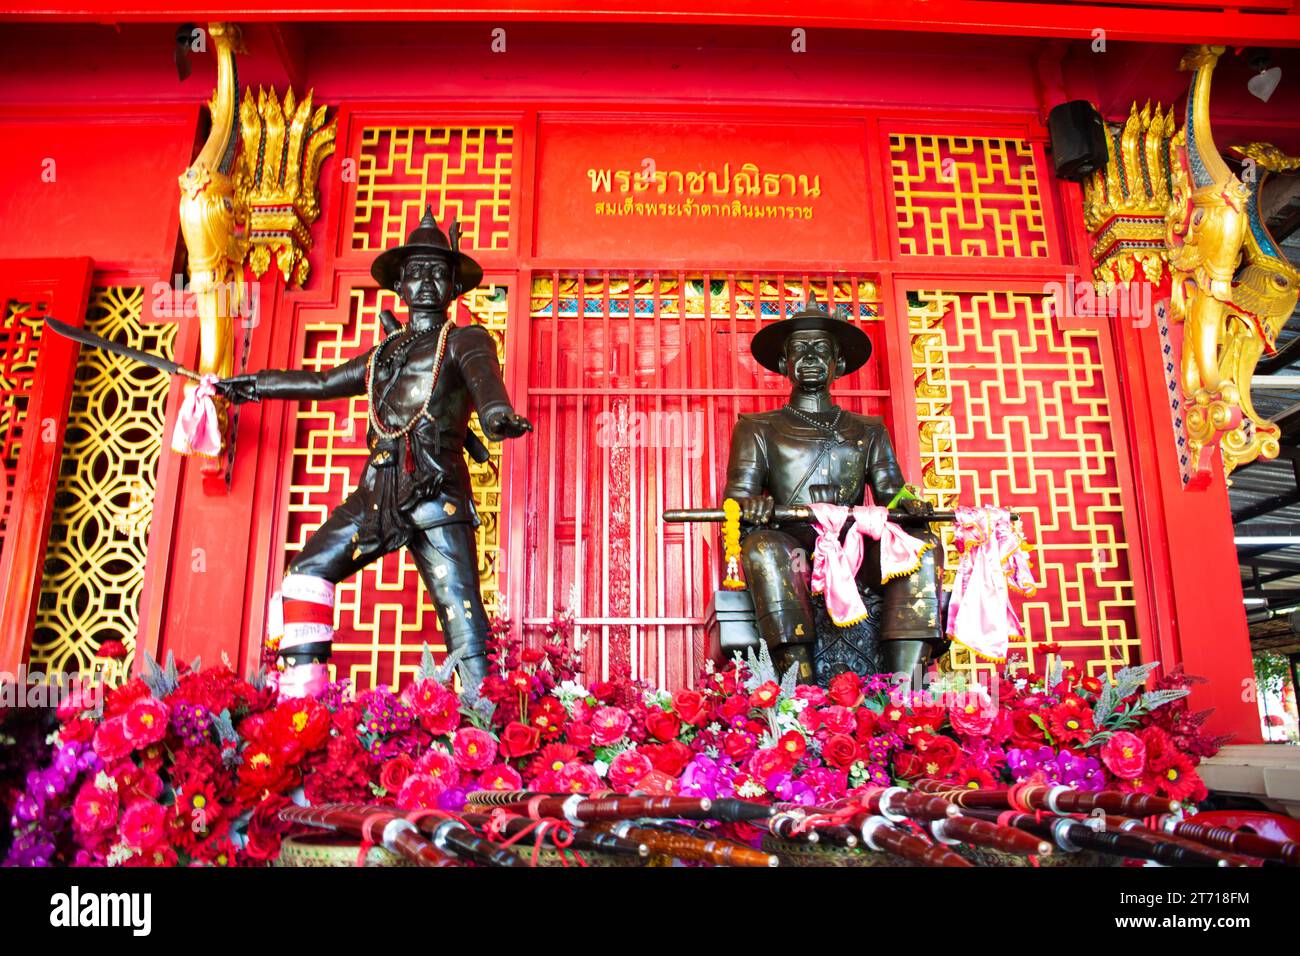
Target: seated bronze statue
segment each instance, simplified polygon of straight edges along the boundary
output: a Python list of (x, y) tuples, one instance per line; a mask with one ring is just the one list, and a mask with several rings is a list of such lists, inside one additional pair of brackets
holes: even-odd
[[(864, 504), (868, 489), (876, 505), (891, 505), (906, 485), (882, 418), (849, 413), (832, 402), (830, 383), (861, 368), (870, 357), (871, 343), (865, 332), (847, 320), (811, 307), (787, 319), (767, 325), (754, 336), (750, 349), (760, 365), (791, 380), (790, 399), (777, 410), (740, 416), (732, 436), (725, 496), (736, 499), (741, 509), (741, 562), (754, 607), (756, 627), (781, 671), (798, 664), (801, 681), (812, 680), (816, 637), (814, 610), (807, 572), (817, 536), (810, 521), (773, 521), (775, 508), (825, 502), (849, 506)], [(882, 671), (911, 673), (943, 640), (939, 608), (941, 547), (929, 549), (916, 573), (880, 584), (878, 545), (867, 541), (866, 559), (858, 576), (860, 588), (875, 592), (873, 623), (880, 639), (879, 660)], [(930, 513), (930, 503), (906, 496), (898, 507), (910, 516)], [(914, 536), (933, 541), (928, 531), (908, 529)]]

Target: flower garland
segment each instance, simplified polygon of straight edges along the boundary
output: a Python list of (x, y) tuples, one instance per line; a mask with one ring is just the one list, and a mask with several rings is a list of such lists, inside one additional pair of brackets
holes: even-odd
[(726, 498), (723, 503), (724, 520), (722, 529), (726, 570), (723, 587), (730, 590), (744, 590), (745, 584), (740, 578), (739, 561), (740, 549), (740, 529), (739, 522), (741, 511), (739, 503), (734, 498)]

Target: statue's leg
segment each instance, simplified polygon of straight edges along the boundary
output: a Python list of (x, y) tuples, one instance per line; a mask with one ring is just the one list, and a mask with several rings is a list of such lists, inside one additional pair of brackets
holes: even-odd
[(427, 529), (415, 535), (408, 546), (435, 606), (449, 650), (466, 649), (461, 662), (471, 674), (481, 679), (487, 674), (486, 640), (489, 632), (489, 622), (481, 600), (475, 531), (470, 523), (455, 523)]
[[(881, 619), (881, 666), (886, 673), (904, 673), (919, 687), (922, 675), (919, 671), (927, 664), (931, 650), (942, 645), (944, 638), (942, 599), (943, 550), (940, 540), (929, 530), (914, 530), (912, 534), (934, 546), (921, 557), (921, 566), (911, 575), (895, 578), (884, 585)], [(873, 574), (879, 575), (878, 559)], [(878, 545), (873, 545), (873, 549), (878, 555)]]
[(282, 629), (278, 654), (285, 668), (280, 678), (280, 698), (317, 696), (328, 682), (327, 662), (330, 656), (334, 631), (334, 587), (377, 557), (374, 553), (357, 554), (353, 541), (357, 525), (349, 515), (336, 510), (308, 539), (303, 549), (290, 563), (280, 589)]
[(795, 552), (803, 553), (799, 541), (785, 532), (761, 528), (748, 534), (742, 543), (741, 556), (748, 588), (754, 603), (756, 628), (771, 650), (774, 662), (781, 671), (796, 663), (801, 681), (811, 681), (813, 677), (812, 655), (815, 630), (806, 573), (803, 568), (795, 568)]

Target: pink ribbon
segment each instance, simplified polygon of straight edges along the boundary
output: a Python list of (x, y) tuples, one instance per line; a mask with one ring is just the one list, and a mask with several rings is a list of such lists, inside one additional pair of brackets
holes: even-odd
[[(846, 627), (859, 622), (868, 616), (857, 585), (856, 576), (864, 557), (863, 537), (867, 536), (880, 542), (882, 583), (896, 577), (915, 572), (919, 566), (920, 556), (930, 545), (911, 536), (889, 521), (887, 508), (871, 505), (848, 507), (826, 503), (811, 503), (809, 507), (817, 530), (811, 583), (813, 592), (824, 595), (829, 616), (837, 626)], [(841, 531), (850, 515), (854, 520), (844, 542), (840, 540)]]
[(840, 533), (849, 515), (849, 509), (843, 506), (826, 503), (811, 503), (809, 506), (818, 535), (815, 543), (811, 585), (814, 593), (824, 594), (828, 613), (831, 619), (837, 626), (846, 627), (861, 621), (868, 615), (856, 583), (856, 575), (863, 557), (860, 536), (849, 534), (849, 545), (841, 544)]
[(217, 412), (213, 398), (216, 394), (215, 383), (220, 379), (214, 374), (203, 374), (198, 384), (186, 390), (186, 394), (176, 420), (172, 438), (172, 449), (181, 454), (216, 458), (221, 452), (221, 432)]
[(955, 543), (960, 555), (949, 606), (947, 636), (980, 657), (997, 662), (1005, 660), (1010, 635), (1023, 635), (1022, 625), (1010, 602), (1011, 588), (1030, 595), (1036, 588), (1029, 565), (1029, 551), (1021, 534), (1013, 528), (1010, 513), (1001, 507), (985, 506), (977, 508), (957, 507)]
[(910, 575), (919, 568), (921, 556), (934, 545), (930, 542), (926, 542), (910, 535), (888, 519), (889, 509), (882, 506), (865, 505), (852, 508), (855, 530), (880, 542), (880, 563), (882, 584), (895, 578)]

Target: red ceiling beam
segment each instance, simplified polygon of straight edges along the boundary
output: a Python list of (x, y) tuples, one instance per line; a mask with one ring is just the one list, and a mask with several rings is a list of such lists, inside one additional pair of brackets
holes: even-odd
[(614, 0), (584, 11), (571, 4), (538, 0), (486, 0), (475, 4), (443, 5), (424, 0), (387, 0), (372, 6), (353, 0), (316, 0), (293, 7), (281, 0), (270, 2), (216, 3), (199, 13), (169, 0), (151, 0), (126, 10), (108, 0), (87, 0), (28, 2), (8, 0), (0, 19), (104, 22), (153, 21), (181, 22), (195, 18), (246, 21), (364, 20), (515, 21), (706, 24), (932, 32), (1008, 36), (1091, 38), (1096, 30), (1104, 30), (1108, 41), (1202, 42), (1300, 46), (1300, 0), (1252, 0), (1231, 8), (1205, 0), (1146, 0), (1147, 6), (1076, 2), (1039, 3), (990, 0), (766, 0), (683, 2), (679, 0), (644, 0), (628, 11)]

